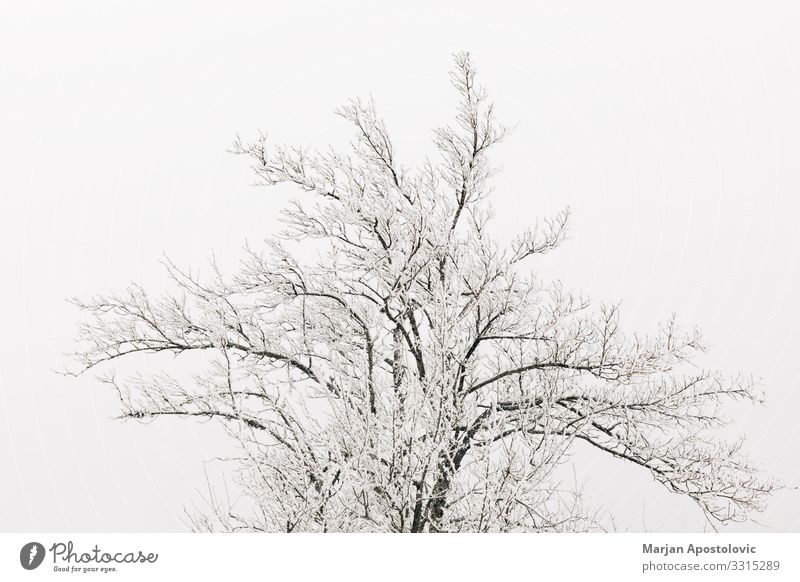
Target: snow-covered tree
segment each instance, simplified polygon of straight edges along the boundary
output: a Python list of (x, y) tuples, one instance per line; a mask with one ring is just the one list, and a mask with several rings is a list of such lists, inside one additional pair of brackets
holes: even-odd
[[(249, 158), (261, 185), (292, 184), (304, 193), (283, 211), (286, 231), (269, 239), (262, 251), (248, 249), (239, 272), (202, 279), (165, 262), (176, 291), (156, 299), (136, 285), (124, 293), (75, 302), (86, 311), (77, 355), (81, 373), (138, 353), (202, 354), (207, 365), (189, 381), (164, 372), (118, 379), (111, 371), (103, 379), (117, 389), (125, 418), (148, 419), (165, 415), (219, 419), (241, 447), (235, 478), (251, 503), (236, 511), (220, 505), (194, 519), (196, 528), (263, 531), (382, 531), (405, 532), (517, 531), (574, 531), (598, 527), (583, 509), (578, 492), (565, 489), (555, 471), (578, 442), (641, 468), (666, 488), (694, 500), (713, 525), (742, 519), (761, 507), (773, 486), (740, 453), (740, 442), (724, 442), (713, 431), (724, 422), (719, 407), (729, 399), (758, 400), (753, 382), (698, 369), (692, 362), (703, 347), (698, 331), (684, 331), (670, 318), (652, 336), (623, 333), (616, 305), (596, 305), (532, 274), (530, 259), (556, 249), (566, 236), (568, 210), (521, 234), (505, 249), (489, 235), (489, 153), (505, 134), (466, 54), (458, 54), (451, 78), (460, 98), (455, 122), (433, 134), (439, 158), (412, 170), (401, 165), (385, 125), (370, 102), (353, 101), (336, 112), (356, 130), (351, 151), (321, 153), (270, 144), (264, 135), (254, 143), (235, 142), (234, 151)], [(285, 241), (315, 245), (321, 259), (301, 261)]]

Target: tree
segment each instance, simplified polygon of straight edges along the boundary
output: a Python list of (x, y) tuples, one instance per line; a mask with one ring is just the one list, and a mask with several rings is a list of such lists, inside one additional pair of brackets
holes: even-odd
[[(488, 153), (505, 135), (467, 54), (457, 54), (451, 80), (460, 97), (455, 124), (435, 131), (434, 144), (441, 158), (412, 172), (399, 164), (390, 137), (372, 102), (353, 101), (336, 112), (354, 127), (356, 136), (349, 154), (271, 146), (263, 135), (253, 143), (234, 142), (234, 151), (249, 158), (261, 185), (292, 184), (312, 200), (294, 201), (283, 211), (286, 232), (269, 240), (264, 251), (247, 250), (239, 273), (227, 278), (218, 269), (206, 280), (164, 261), (178, 290), (157, 300), (135, 285), (125, 293), (75, 302), (88, 314), (80, 328), (80, 372), (139, 353), (202, 353), (207, 366), (189, 383), (163, 372), (118, 380), (111, 372), (103, 378), (118, 391), (124, 418), (147, 419), (168, 415), (219, 419), (242, 448), (236, 478), (252, 503), (242, 512), (213, 503), (213, 511), (195, 517), (196, 528), (265, 531), (570, 531), (596, 528), (598, 523), (583, 511), (578, 492), (563, 490), (554, 471), (578, 442), (640, 467), (670, 491), (692, 498), (713, 525), (744, 519), (762, 507), (775, 483), (759, 474), (740, 452), (741, 442), (720, 441), (713, 430), (724, 423), (719, 407), (728, 399), (759, 400), (753, 381), (699, 370), (691, 364), (704, 345), (697, 330), (682, 330), (671, 317), (652, 335), (625, 334), (620, 328), (618, 305), (597, 305), (530, 274), (529, 259), (557, 248), (566, 236), (567, 209), (519, 236), (509, 248), (501, 248), (488, 233)], [(316, 245), (322, 259), (303, 262), (287, 250), (287, 241)]]

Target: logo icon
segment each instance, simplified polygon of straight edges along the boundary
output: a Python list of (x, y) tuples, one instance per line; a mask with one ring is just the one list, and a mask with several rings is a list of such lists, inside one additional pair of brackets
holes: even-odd
[(41, 543), (35, 542), (29, 542), (23, 546), (20, 552), (20, 562), (23, 568), (27, 570), (32, 570), (41, 565), (45, 557), (45, 548)]

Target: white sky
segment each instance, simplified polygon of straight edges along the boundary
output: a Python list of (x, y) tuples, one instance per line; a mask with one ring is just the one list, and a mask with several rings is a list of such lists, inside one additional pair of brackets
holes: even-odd
[[(287, 198), (281, 191), (253, 189), (246, 163), (225, 152), (237, 132), (247, 137), (264, 128), (277, 140), (313, 145), (347, 144), (347, 127), (330, 112), (349, 97), (373, 95), (394, 134), (399, 154), (411, 165), (430, 152), (430, 128), (451, 120), (455, 98), (446, 80), (452, 51), (470, 49), (503, 120), (517, 127), (494, 159), (504, 169), (495, 180), (496, 229), (504, 237), (569, 203), (574, 213), (571, 238), (561, 250), (540, 263), (544, 272), (600, 300), (621, 300), (630, 328), (647, 330), (674, 310), (684, 322), (699, 324), (713, 348), (705, 363), (731, 373), (747, 371), (763, 378), (769, 401), (766, 407), (736, 411), (753, 457), (790, 486), (800, 482), (798, 443), (800, 320), (800, 235), (796, 234), (800, 176), (800, 6), (792, 2), (444, 2), (353, 3), (229, 2), (214, 7), (174, 2), (97, 2), (16, 2), (0, 21), (0, 322), (0, 531), (151, 531), (184, 529), (181, 512), (205, 485), (204, 460), (230, 452), (216, 425), (175, 421), (142, 425), (111, 420), (118, 410), (113, 395), (91, 378), (67, 379), (53, 373), (72, 347), (77, 313), (64, 299), (122, 289), (132, 279), (158, 293), (165, 281), (158, 260), (165, 251), (180, 265), (201, 266), (212, 249), (222, 264), (233, 265), (245, 240), (256, 243), (276, 228), (275, 214)], [(646, 473), (580, 451), (576, 471), (592, 501), (617, 513), (619, 528), (676, 531), (703, 527), (695, 508), (655, 487)], [(762, 521), (773, 531), (800, 531), (800, 493), (789, 489), (776, 495)]]

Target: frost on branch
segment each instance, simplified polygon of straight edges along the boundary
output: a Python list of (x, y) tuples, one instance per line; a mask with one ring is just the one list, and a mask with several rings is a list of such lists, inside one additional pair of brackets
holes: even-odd
[[(728, 379), (692, 365), (703, 344), (697, 330), (682, 330), (671, 317), (649, 336), (622, 332), (617, 305), (597, 305), (527, 274), (532, 256), (557, 249), (567, 233), (567, 209), (521, 234), (505, 249), (488, 234), (489, 152), (505, 133), (467, 55), (459, 54), (451, 79), (460, 97), (455, 123), (433, 133), (439, 158), (413, 170), (401, 166), (386, 127), (371, 102), (352, 101), (336, 112), (355, 128), (351, 151), (321, 153), (271, 144), (264, 134), (254, 144), (236, 140), (234, 151), (248, 158), (261, 185), (291, 184), (303, 195), (285, 207), (285, 232), (268, 240), (264, 250), (247, 249), (239, 272), (228, 278), (216, 270), (205, 280), (165, 262), (175, 291), (157, 299), (135, 285), (124, 293), (75, 302), (85, 311), (76, 358), (81, 371), (107, 368), (104, 380), (118, 392), (124, 417), (142, 420), (171, 416), (217, 419), (241, 447), (235, 477), (251, 504), (234, 510), (212, 498), (213, 511), (195, 516), (196, 528), (256, 531), (576, 531), (599, 527), (577, 493), (558, 481), (556, 469), (576, 446), (592, 447), (621, 463), (635, 464), (669, 490), (694, 500), (713, 525), (740, 520), (761, 509), (774, 484), (761, 476), (740, 452), (741, 442), (727, 443), (715, 436), (727, 400), (758, 400), (759, 394), (747, 377)], [(112, 372), (115, 361), (158, 352), (205, 363), (188, 379), (163, 373), (119, 378)], [(322, 258), (314, 263), (302, 263), (282, 244), (286, 239), (316, 244)]]

